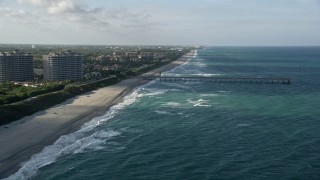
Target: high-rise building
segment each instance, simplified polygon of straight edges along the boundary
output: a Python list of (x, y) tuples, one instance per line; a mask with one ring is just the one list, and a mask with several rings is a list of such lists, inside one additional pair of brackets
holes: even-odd
[(79, 80), (83, 78), (83, 55), (77, 54), (73, 52), (69, 51), (65, 51), (67, 52), (57, 53), (51, 53), (47, 55), (43, 56), (44, 62), (43, 61), (44, 76), (44, 80), (50, 81), (63, 80)]
[(34, 79), (33, 64), (33, 56), (30, 54), (26, 53), (16, 50), (17, 51), (7, 52), (0, 52), (0, 82), (9, 81), (21, 81), (19, 82), (27, 81), (31, 81)]

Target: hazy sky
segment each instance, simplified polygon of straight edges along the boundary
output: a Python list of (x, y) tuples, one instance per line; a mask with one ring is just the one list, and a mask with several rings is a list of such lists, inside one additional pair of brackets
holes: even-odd
[(29, 0), (0, 0), (0, 44), (11, 43), (44, 44), (92, 44), (149, 45), (279, 45), (320, 45), (320, 0)]

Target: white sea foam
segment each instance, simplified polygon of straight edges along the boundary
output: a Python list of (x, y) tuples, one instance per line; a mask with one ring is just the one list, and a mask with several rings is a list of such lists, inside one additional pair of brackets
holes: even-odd
[(104, 116), (94, 118), (89, 122), (85, 123), (78, 131), (65, 135), (61, 136), (54, 144), (46, 147), (39, 153), (32, 156), (31, 159), (23, 163), (21, 168), (14, 174), (4, 180), (24, 180), (29, 179), (36, 175), (39, 169), (52, 163), (56, 161), (60, 156), (65, 155), (72, 154), (101, 149), (108, 139), (121, 134), (119, 131), (111, 130), (103, 131), (105, 130), (96, 131), (92, 131), (97, 127), (109, 120), (113, 118), (120, 110), (133, 103), (137, 100), (139, 96), (139, 92), (140, 88), (138, 88), (132, 93), (124, 98), (123, 102), (111, 107)]
[(125, 96), (123, 102), (111, 107), (104, 116), (100, 117), (92, 118), (94, 119), (89, 122), (84, 124), (80, 130), (78, 131), (83, 132), (87, 132), (92, 130), (96, 127), (100, 125), (113, 118), (118, 112), (120, 110), (135, 102), (140, 96), (139, 92), (138, 94), (139, 89), (137, 89), (137, 90), (127, 96)]
[(196, 58), (198, 55), (198, 50), (195, 50), (194, 53), (193, 58)]
[(168, 106), (171, 107), (169, 106), (173, 107), (177, 107), (181, 106), (181, 104), (177, 102), (169, 102), (162, 105), (164, 106)]
[(197, 103), (209, 102), (209, 100), (200, 99), (195, 101), (191, 100), (192, 99), (187, 99), (187, 102), (194, 104)]
[(191, 66), (189, 65), (195, 66), (193, 65), (200, 67), (204, 67), (208, 66), (204, 63), (203, 64), (204, 59), (198, 58), (193, 57), (195, 58), (191, 58), (184, 64), (182, 65), (187, 66)]
[(154, 112), (161, 115), (173, 115), (173, 113), (165, 111), (157, 110), (154, 111)]
[(212, 93), (208, 94), (200, 94), (201, 97), (215, 97), (220, 96), (222, 95), (216, 94), (212, 94), (214, 93), (210, 94)]
[(90, 135), (86, 135), (78, 131), (77, 132), (62, 136), (52, 145), (46, 147), (39, 153), (32, 156), (30, 160), (22, 164), (22, 166), (19, 171), (4, 180), (23, 180), (32, 178), (37, 173), (40, 168), (55, 162), (57, 158), (63, 155), (74, 154), (92, 150), (97, 150), (103, 148), (102, 146), (106, 141), (112, 137), (120, 135), (120, 132), (112, 130), (105, 131), (101, 130)]
[(176, 92), (181, 92), (183, 90), (179, 89), (171, 88), (173, 89), (166, 89), (167, 91)]
[(190, 68), (187, 68), (173, 76), (207, 76), (211, 77), (212, 76), (217, 76), (222, 74), (214, 74), (203, 72), (201, 68), (194, 68), (193, 64)]
[(194, 101), (190, 99), (187, 100), (188, 103), (193, 104), (194, 107), (209, 107), (212, 105), (208, 104), (209, 102), (209, 100), (200, 99), (195, 101)]
[(142, 89), (141, 93), (140, 91), (139, 97), (150, 96), (155, 96), (163, 94), (169, 90), (163, 90), (162, 88), (162, 90), (150, 88), (145, 88), (143, 89)]
[(166, 77), (166, 76), (173, 77), (179, 77), (184, 75), (182, 74), (180, 74), (176, 72), (177, 73), (171, 72), (167, 72), (169, 73), (162, 73), (161, 76)]
[(194, 107), (211, 107), (211, 105), (208, 105), (200, 103), (196, 103), (195, 105), (194, 103)]
[(140, 94), (139, 97), (150, 96), (154, 96), (163, 94), (167, 91), (161, 91), (163, 92), (157, 91), (159, 92), (148, 93)]
[(221, 76), (221, 74), (217, 74), (203, 73), (199, 73), (195, 74), (191, 74), (189, 75), (196, 76), (208, 77)]
[(176, 72), (179, 71), (183, 71), (184, 67), (184, 66), (188, 65), (191, 61), (193, 59), (196, 57), (197, 57), (198, 53), (197, 55), (197, 50), (196, 50), (193, 57), (188, 58), (182, 65), (174, 67), (174, 68), (166, 72), (160, 73), (163, 75), (161, 76), (166, 76), (171, 75), (169, 76), (176, 75), (175, 71)]
[(206, 67), (208, 66), (204, 63), (197, 61), (196, 63), (195, 61), (195, 65), (201, 67)]
[(227, 91), (222, 90), (217, 92), (221, 93), (229, 93), (231, 91)]

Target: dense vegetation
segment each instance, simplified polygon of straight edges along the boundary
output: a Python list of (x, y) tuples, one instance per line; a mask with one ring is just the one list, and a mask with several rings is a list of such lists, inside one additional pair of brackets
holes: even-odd
[(62, 90), (50, 93), (40, 95), (35, 98), (30, 99), (10, 104), (5, 104), (0, 106), (0, 125), (8, 123), (26, 116), (31, 115), (36, 112), (43, 110), (52, 106), (63, 102), (68, 99), (73, 97), (93, 90), (97, 88), (103, 87), (117, 83), (120, 81), (117, 77), (107, 79), (103, 80), (81, 85), (71, 85), (65, 86)]
[(7, 82), (0, 84), (0, 105), (7, 104), (9, 104), (23, 100), (39, 95), (51, 92), (58, 91), (64, 89), (65, 85), (69, 83), (68, 81), (63, 81), (65, 82), (58, 82), (44, 83), (40, 85), (35, 85), (34, 87), (30, 86), (16, 85), (15, 84), (11, 82)]

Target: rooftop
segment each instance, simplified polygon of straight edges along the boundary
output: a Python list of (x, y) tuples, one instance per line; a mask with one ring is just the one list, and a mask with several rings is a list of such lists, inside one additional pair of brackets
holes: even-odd
[(31, 56), (31, 54), (30, 53), (26, 53), (18, 50), (13, 50), (15, 51), (5, 52), (0, 52), (0, 56)]

